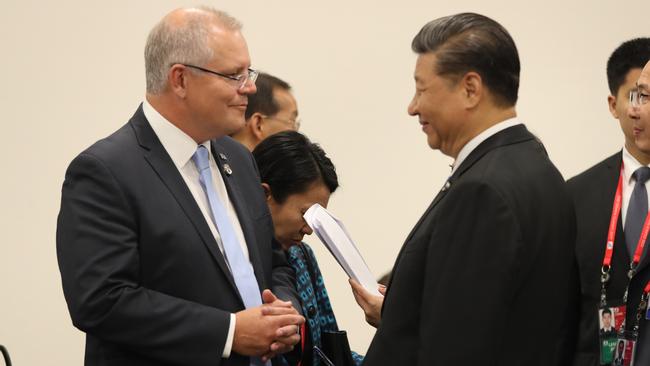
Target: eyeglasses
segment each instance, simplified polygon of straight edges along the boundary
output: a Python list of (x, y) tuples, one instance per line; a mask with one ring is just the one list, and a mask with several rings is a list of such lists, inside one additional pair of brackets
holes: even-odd
[(299, 130), (301, 124), (301, 120), (298, 118), (294, 120), (288, 119), (284, 119), (262, 115), (262, 118), (279, 121), (280, 122), (284, 124), (289, 126), (296, 131)]
[(629, 101), (632, 107), (639, 107), (647, 103), (650, 96), (637, 88), (634, 89), (629, 92)]
[(205, 68), (189, 64), (180, 64), (182, 65), (191, 68), (195, 69), (227, 79), (236, 82), (235, 86), (239, 90), (243, 88), (249, 80), (254, 84), (260, 72), (249, 68), (246, 73), (235, 75), (229, 75), (210, 70)]

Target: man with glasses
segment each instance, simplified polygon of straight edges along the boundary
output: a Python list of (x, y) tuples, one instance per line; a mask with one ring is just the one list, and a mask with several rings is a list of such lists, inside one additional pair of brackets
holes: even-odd
[(242, 128), (249, 95), (255, 93), (256, 72), (250, 69), (250, 57), (237, 20), (222, 12), (208, 8), (175, 9), (151, 30), (145, 47), (146, 99), (125, 126), (110, 136), (97, 142), (74, 159), (66, 173), (57, 230), (57, 251), (65, 296), (74, 325), (86, 333), (85, 365), (270, 365), (269, 357), (289, 351), (299, 340), (298, 330), (304, 319), (295, 311), (299, 304), (293, 285), (293, 272), (284, 259), (281, 249), (272, 246), (273, 227), (252, 156), (246, 149), (226, 136)]
[(290, 85), (284, 81), (274, 76), (264, 73), (260, 73), (256, 83), (257, 93), (248, 97), (248, 106), (245, 114), (246, 122), (244, 127), (237, 132), (231, 135), (235, 139), (244, 145), (251, 151), (263, 140), (270, 135), (287, 130), (297, 131), (300, 126), (296, 101), (292, 94)]
[[(628, 116), (633, 120), (634, 136), (634, 142), (637, 148), (646, 151), (650, 152), (650, 102), (650, 61), (650, 55), (647, 56), (647, 62), (642, 70), (636, 83), (636, 87), (630, 92), (630, 101), (628, 109)], [(647, 315), (640, 320), (637, 347), (634, 363), (636, 365), (650, 365), (650, 322)], [(648, 266), (650, 259), (646, 252), (646, 257), (642, 262), (645, 267), (646, 275), (639, 279), (640, 285), (644, 286), (650, 282), (650, 266)], [(638, 291), (630, 296), (637, 296), (642, 291)]]
[[(576, 243), (576, 255), (581, 286), (580, 314), (577, 349), (573, 362), (574, 366), (592, 366), (610, 362), (616, 342), (616, 334), (599, 334), (599, 309), (617, 307), (623, 304), (624, 293), (629, 284), (627, 300), (626, 324), (631, 328), (635, 323), (634, 318), (642, 290), (650, 276), (650, 272), (644, 255), (631, 282), (628, 276), (631, 262), (638, 244), (641, 228), (647, 212), (647, 192), (643, 201), (632, 197), (642, 197), (650, 183), (640, 181), (643, 175), (634, 172), (650, 164), (650, 144), (644, 147), (635, 142), (639, 131), (635, 121), (627, 113), (630, 95), (634, 90), (642, 68), (650, 57), (650, 38), (639, 38), (624, 42), (611, 55), (607, 63), (607, 78), (610, 94), (607, 98), (610, 112), (620, 125), (624, 139), (624, 148), (568, 181), (568, 186), (574, 201), (577, 222)], [(613, 204), (617, 195), (619, 179), (621, 182), (621, 205), (619, 213), (614, 219), (617, 224), (612, 227)], [(603, 265), (609, 235), (613, 237), (612, 256), (608, 266)], [(607, 279), (603, 285), (602, 279)]]

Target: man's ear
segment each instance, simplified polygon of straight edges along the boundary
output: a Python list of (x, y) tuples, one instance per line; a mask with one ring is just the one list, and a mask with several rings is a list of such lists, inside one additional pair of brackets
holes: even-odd
[(476, 72), (470, 71), (465, 74), (460, 81), (460, 86), (464, 97), (466, 108), (471, 109), (476, 107), (480, 102), (484, 96), (485, 89), (482, 80), (481, 76)]
[(248, 123), (248, 127), (250, 130), (252, 134), (257, 140), (257, 142), (261, 141), (263, 138), (262, 126), (263, 122), (263, 115), (257, 112), (254, 112), (249, 119)]
[(174, 93), (174, 94), (183, 99), (187, 96), (187, 78), (189, 71), (185, 66), (179, 64), (175, 64), (169, 69), (168, 76), (168, 81), (169, 87)]
[(609, 108), (610, 112), (615, 119), (619, 119), (619, 116), (617, 111), (616, 110), (617, 103), (617, 99), (615, 96), (609, 95), (607, 98)]
[(272, 197), (271, 190), (270, 186), (266, 183), (261, 183), (263, 189), (267, 200), (267, 202), (271, 200)]

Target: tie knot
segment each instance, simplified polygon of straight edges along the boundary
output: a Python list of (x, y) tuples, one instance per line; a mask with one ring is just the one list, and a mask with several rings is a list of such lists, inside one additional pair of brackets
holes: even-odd
[(650, 168), (648, 167), (640, 167), (642, 168), (638, 168), (633, 174), (633, 178), (634, 177), (637, 183), (639, 183), (643, 184), (650, 179)]
[(192, 159), (194, 162), (199, 172), (209, 168), (209, 155), (208, 151), (206, 147), (202, 145), (199, 145), (195, 153), (193, 154)]

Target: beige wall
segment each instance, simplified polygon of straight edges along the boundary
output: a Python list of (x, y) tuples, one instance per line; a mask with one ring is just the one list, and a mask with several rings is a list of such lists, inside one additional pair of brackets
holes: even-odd
[[(424, 23), (436, 17), (463, 11), (481, 12), (503, 23), (518, 43), (522, 64), (519, 115), (546, 144), (551, 156), (566, 177), (570, 177), (620, 148), (622, 137), (606, 106), (605, 62), (612, 50), (621, 42), (633, 37), (650, 35), (650, 9), (646, 1), (548, 1), (544, 2), (467, 0), (463, 1), (253, 1), (230, 0), (208, 3), (230, 12), (244, 23), (254, 66), (282, 77), (293, 84), (303, 120), (303, 132), (322, 145), (336, 164), (342, 186), (332, 199), (330, 209), (344, 220), (372, 269), (378, 276), (390, 268), (405, 236), (448, 176), (450, 159), (430, 150), (416, 120), (405, 113), (413, 89), (412, 74), (415, 58), (410, 49), (410, 40)], [(4, 0), (0, 12), (0, 105), (2, 129), (0, 191), (2, 195), (0, 269), (0, 343), (9, 347), (16, 365), (82, 365), (84, 335), (72, 327), (63, 298), (55, 253), (55, 225), (64, 171), (71, 159), (89, 144), (115, 130), (128, 119), (144, 96), (143, 44), (149, 29), (162, 15), (175, 7), (196, 4), (188, 1), (58, 1)], [(348, 330), (353, 348), (364, 353), (373, 334), (351, 296), (344, 274), (314, 237), (307, 240), (316, 248), (341, 328)]]

